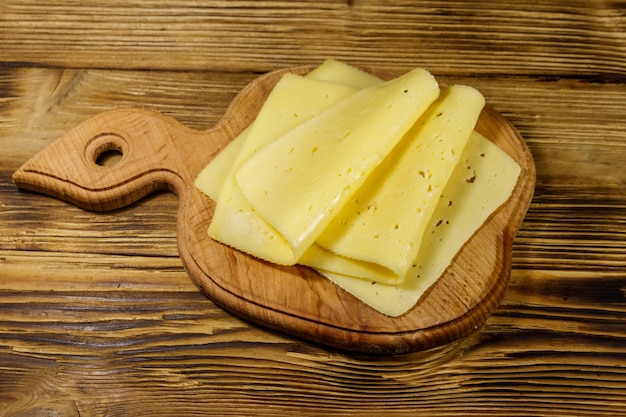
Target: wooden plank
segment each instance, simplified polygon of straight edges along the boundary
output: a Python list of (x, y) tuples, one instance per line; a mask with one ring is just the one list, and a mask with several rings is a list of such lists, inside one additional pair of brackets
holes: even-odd
[(416, 2), (332, 1), (318, 2), (300, 1), (296, 2), (264, 1), (211, 2), (188, 0), (155, 4), (150, 0), (110, 1), (105, 3), (52, 1), (44, 4), (35, 0), (6, 0), (0, 7), (0, 51), (3, 61), (19, 65), (76, 68), (194, 69), (198, 70), (263, 71), (318, 62), (330, 56), (357, 64), (382, 66), (384, 70), (405, 70), (422, 64), (436, 73), (579, 76), (614, 79), (623, 77), (626, 64), (623, 58), (626, 53), (624, 3), (620, 1), (605, 3), (600, 7), (593, 2), (575, 1), (566, 5), (557, 0), (527, 3), (505, 0), (482, 3), (424, 1)]
[(32, 68), (5, 69), (0, 69), (0, 101), (3, 110), (0, 114), (0, 133), (2, 140), (3, 151), (0, 155), (0, 166), (16, 168), (37, 152), (82, 121), (96, 114), (110, 109), (124, 107), (139, 107), (153, 109), (171, 116), (190, 127), (201, 130), (211, 128), (220, 120), (231, 101), (246, 84), (255, 78), (256, 74), (241, 74), (206, 72), (175, 72), (76, 70)]
[[(607, 315), (599, 310), (595, 315), (583, 306), (567, 306), (550, 298), (538, 299), (531, 291), (524, 297), (512, 296), (480, 332), (460, 343), (418, 354), (376, 358), (345, 354), (304, 343), (246, 325), (188, 293), (171, 293), (167, 299), (147, 291), (119, 292), (77, 291), (3, 293), (2, 348), (0, 352), (1, 378), (3, 403), (8, 416), (14, 411), (38, 407), (56, 410), (71, 408), (83, 415), (131, 415), (139, 413), (158, 416), (185, 413), (223, 416), (236, 409), (238, 414), (274, 415), (289, 412), (317, 415), (328, 412), (349, 415), (395, 414), (408, 416), (417, 409), (433, 415), (449, 415), (449, 411), (518, 416), (520, 409), (538, 415), (584, 415), (597, 407), (618, 416), (625, 411), (622, 400), (626, 377), (623, 370), (624, 352), (619, 339), (624, 337), (623, 312), (615, 311)], [(518, 274), (513, 281), (525, 281), (530, 277)], [(551, 310), (563, 312), (561, 320)], [(543, 306), (527, 306), (530, 300)]]
[[(0, 155), (0, 166), (16, 168), (45, 146), (80, 122), (102, 111), (118, 107), (136, 106), (153, 109), (170, 115), (189, 127), (201, 130), (211, 128), (219, 121), (232, 99), (249, 82), (255, 78), (255, 74), (131, 71), (22, 69), (0, 71), (1, 102), (4, 110), (0, 115), (0, 129), (3, 151)], [(486, 96), (487, 101), (510, 120), (530, 145), (537, 166), (539, 186), (557, 181), (562, 186), (573, 186), (581, 182), (598, 186), (621, 187), (626, 179), (626, 166), (620, 163), (624, 154), (623, 139), (626, 135), (626, 126), (622, 122), (626, 99), (626, 85), (622, 83), (598, 83), (578, 80), (554, 79), (544, 82), (541, 78), (529, 77), (478, 78), (462, 76), (441, 76), (442, 82), (466, 83), (476, 87)], [(575, 163), (580, 169), (570, 170), (569, 163)]]

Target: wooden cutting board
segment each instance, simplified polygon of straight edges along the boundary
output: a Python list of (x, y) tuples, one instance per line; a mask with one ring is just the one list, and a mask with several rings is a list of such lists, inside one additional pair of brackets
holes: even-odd
[[(195, 131), (160, 113), (139, 109), (119, 109), (100, 114), (82, 123), (35, 156), (14, 173), (13, 180), (19, 187), (54, 196), (88, 210), (99, 211), (123, 207), (155, 191), (170, 190), (180, 197), (177, 228), (179, 252), (183, 263), (192, 279), (209, 298), (228, 311), (256, 323), (316, 342), (356, 352), (393, 354), (427, 349), (465, 336), (480, 326), (498, 306), (505, 291), (510, 273), (512, 242), (526, 213), (534, 191), (535, 169), (530, 151), (516, 130), (495, 109), (486, 106), (475, 129), (490, 139), (519, 163), (522, 171), (515, 190), (509, 199), (477, 232), (466, 244), (443, 275), (408, 313), (394, 318), (378, 313), (312, 270), (303, 266), (283, 267), (269, 264), (213, 241), (206, 233), (216, 204), (194, 188), (193, 182), (197, 174), (220, 150), (252, 121), (272, 88), (286, 71), (304, 74), (311, 68), (301, 67), (271, 72), (256, 79), (237, 96), (218, 125), (207, 131)], [(112, 152), (122, 154), (121, 159), (112, 166), (100, 164), (101, 157)]]

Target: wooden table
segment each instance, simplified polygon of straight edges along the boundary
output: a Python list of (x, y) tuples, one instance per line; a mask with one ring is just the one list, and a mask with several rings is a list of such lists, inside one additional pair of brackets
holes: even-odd
[[(400, 2), (396, 1), (205, 2), (200, 0), (95, 2), (3, 0), (0, 13), (0, 416), (376, 415), (613, 416), (626, 414), (626, 2), (581, 1)], [(181, 265), (176, 244), (177, 197), (168, 193), (152, 196), (128, 208), (106, 213), (91, 213), (46, 196), (19, 191), (11, 181), (12, 172), (63, 133), (94, 114), (117, 107), (138, 106), (163, 112), (194, 128), (207, 129), (216, 124), (237, 92), (259, 74), (283, 67), (319, 63), (326, 57), (397, 73), (424, 66), (441, 81), (472, 84), (485, 94), (487, 101), (511, 121), (530, 145), (537, 168), (537, 186), (530, 210), (515, 241), (511, 279), (502, 305), (484, 325), (466, 338), (432, 350), (396, 356), (367, 356), (326, 348), (252, 325), (218, 308), (198, 291)]]

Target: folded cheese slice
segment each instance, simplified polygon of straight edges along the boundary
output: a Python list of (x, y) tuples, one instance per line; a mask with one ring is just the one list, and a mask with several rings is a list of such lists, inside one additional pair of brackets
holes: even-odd
[(331, 221), (372, 172), (386, 157), (416, 121), (439, 95), (438, 84), (431, 74), (420, 68), (390, 81), (361, 90), (340, 101), (315, 117), (297, 126), (259, 151), (241, 166), (236, 175), (237, 183), (256, 212), (278, 231), (291, 247), (297, 259), (311, 246)]
[(474, 131), (471, 135), (461, 157), (461, 162), (457, 165), (440, 198), (426, 229), (420, 250), (404, 282), (397, 285), (387, 285), (326, 271), (319, 271), (336, 284), (379, 312), (391, 316), (399, 316), (410, 310), (445, 271), (461, 248), (495, 211), (511, 196), (521, 172), (520, 166), (507, 154), (489, 140)]
[[(313, 117), (331, 105), (353, 94), (356, 90), (349, 87), (306, 78), (292, 74), (285, 74), (271, 92), (251, 127), (244, 133), (245, 137), (240, 149), (223, 181), (213, 218), (208, 230), (209, 236), (214, 239), (237, 249), (274, 263), (290, 265), (297, 261), (297, 257), (292, 248), (274, 228), (258, 215), (244, 195), (235, 179), (235, 174), (242, 165), (260, 149), (297, 125)], [(219, 169), (223, 169), (222, 162), (218, 160), (215, 165), (204, 169), (206, 174), (215, 175)], [(226, 155), (224, 159), (229, 160), (233, 155)], [(210, 188), (220, 188), (213, 184)]]
[(299, 262), (323, 271), (340, 273), (388, 284), (396, 284), (403, 281), (419, 251), (426, 226), (473, 130), (484, 105), (483, 95), (471, 86), (454, 85), (442, 88), (440, 95), (397, 146), (354, 195), (318, 238), (316, 242), (323, 250), (311, 250)]
[[(281, 128), (280, 123), (285, 123), (286, 119), (276, 120), (272, 116), (283, 115), (291, 110), (291, 115), (300, 113), (300, 117), (292, 119), (290, 125), (300, 123), (307, 117), (312, 117), (311, 112), (320, 111), (338, 99), (361, 89), (381, 84), (383, 80), (353, 66), (334, 59), (327, 59), (320, 65), (309, 72), (304, 77), (313, 80), (336, 84), (354, 89), (350, 91), (340, 87), (325, 86), (321, 88), (321, 84), (308, 83), (308, 87), (293, 85), (298, 82), (291, 79), (288, 87), (293, 91), (274, 92), (271, 100), (264, 103), (264, 108), (261, 112), (261, 121), (266, 120), (262, 129), (270, 128), (269, 133), (276, 135), (275, 128)], [(226, 176), (231, 172), (238, 157), (240, 162), (249, 155), (247, 149), (239, 159), (239, 154), (248, 138), (248, 134), (254, 125), (254, 120), (201, 170), (194, 182), (195, 187), (214, 201), (218, 200), (221, 188), (226, 180)], [(310, 88), (318, 88), (317, 90), (326, 99), (324, 103), (316, 101), (314, 96), (312, 103), (307, 99), (303, 99), (302, 95), (308, 94)], [(254, 135), (248, 146), (257, 149), (265, 145)], [(300, 111), (303, 104), (307, 106), (304, 112)], [(263, 136), (267, 140), (268, 134)], [(295, 104), (294, 108), (288, 107)]]

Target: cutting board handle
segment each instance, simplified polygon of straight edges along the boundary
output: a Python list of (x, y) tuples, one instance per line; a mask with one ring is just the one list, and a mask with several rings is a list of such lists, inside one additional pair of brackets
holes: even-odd
[[(202, 168), (253, 120), (271, 90), (285, 72), (304, 73), (311, 69), (307, 66), (270, 72), (261, 76), (244, 88), (234, 99), (217, 125), (210, 130), (202, 131), (190, 129), (173, 118), (159, 112), (135, 108), (122, 108), (101, 113), (83, 122), (36, 155), (13, 174), (13, 181), (18, 187), (50, 195), (91, 211), (104, 211), (123, 207), (155, 191), (168, 190), (178, 194), (183, 205), (187, 202), (189, 189), (193, 186), (193, 181)], [(121, 159), (111, 167), (100, 163), (102, 155), (112, 151), (121, 154)]]
[[(110, 210), (125, 206), (153, 192), (167, 190), (174, 192), (184, 199), (188, 185), (193, 183), (194, 176), (224, 145), (224, 133), (220, 124), (210, 131), (198, 131), (185, 127), (175, 119), (158, 112), (141, 109), (116, 109), (96, 115), (76, 127), (34, 157), (14, 173), (13, 180), (19, 187), (48, 194), (73, 203), (88, 210), (99, 211)], [(112, 152), (122, 156), (112, 165), (102, 163), (102, 157)]]

